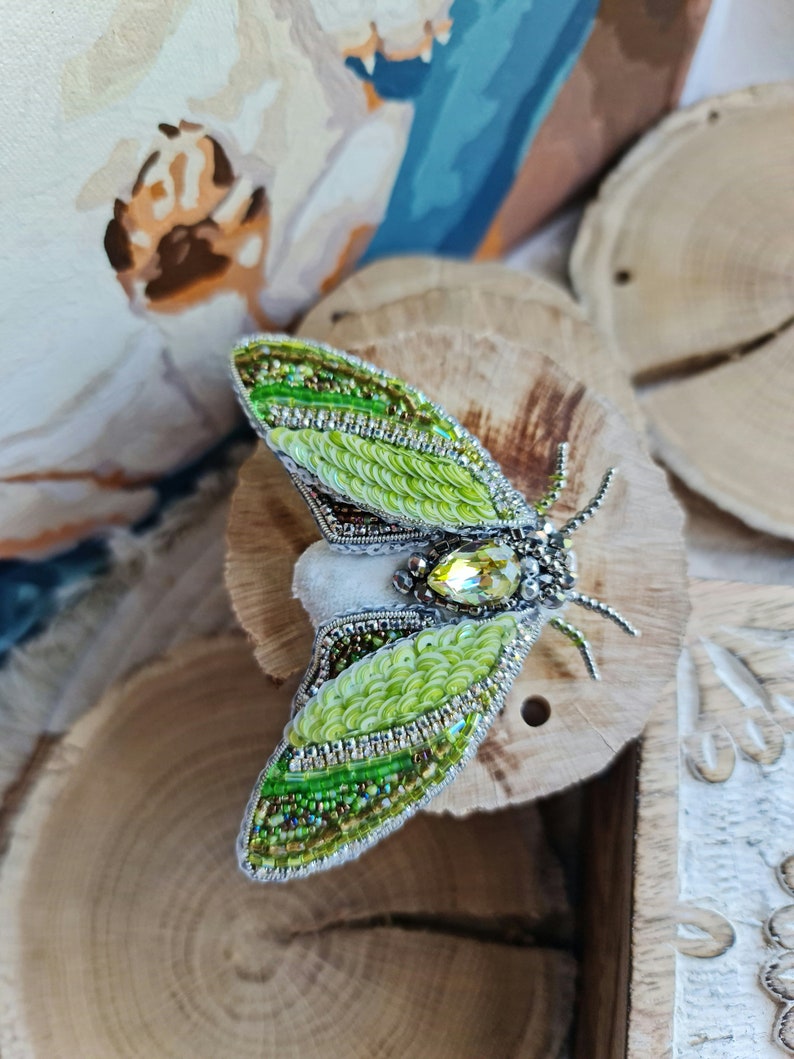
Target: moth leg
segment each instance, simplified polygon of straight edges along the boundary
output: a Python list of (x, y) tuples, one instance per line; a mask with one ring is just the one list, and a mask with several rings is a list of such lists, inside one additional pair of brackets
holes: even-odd
[(600, 680), (600, 676), (592, 653), (591, 646), (581, 630), (559, 617), (553, 617), (548, 624), (560, 632), (576, 646), (583, 660), (590, 677), (595, 680)]
[(616, 610), (603, 602), (594, 598), (578, 592), (568, 592), (568, 599), (573, 603), (610, 620), (630, 636), (640, 636), (641, 632), (635, 627)]
[(580, 528), (585, 522), (589, 521), (602, 505), (616, 473), (616, 467), (607, 469), (595, 495), (585, 507), (565, 523), (560, 532), (565, 536), (571, 534)]
[(566, 441), (558, 445), (555, 470), (549, 477), (549, 487), (540, 499), (533, 504), (535, 510), (540, 514), (544, 514), (549, 511), (559, 498), (567, 483), (567, 465), (569, 446)]

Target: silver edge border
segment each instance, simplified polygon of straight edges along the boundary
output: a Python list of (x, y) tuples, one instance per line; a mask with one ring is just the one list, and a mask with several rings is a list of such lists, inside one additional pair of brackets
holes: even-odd
[(271, 764), (289, 745), (282, 739), (258, 776), (246, 808), (236, 845), (238, 864), (241, 872), (255, 882), (284, 882), (305, 877), (340, 865), (357, 857), (402, 825), (419, 810), (423, 808), (455, 778), (476, 753), (496, 716), (501, 710), (514, 681), (546, 623), (547, 616), (542, 613), (525, 624), (528, 634), (524, 640), (522, 656), (503, 674), (503, 686), (490, 708), (484, 713), (469, 745), (458, 763), (450, 769), (441, 781), (430, 788), (422, 797), (363, 838), (353, 840), (337, 851), (298, 868), (253, 868), (246, 863), (247, 840), (264, 777)]
[[(297, 342), (312, 345), (357, 367), (362, 368), (385, 381), (397, 377), (359, 357), (325, 343), (282, 333), (260, 332), (242, 336), (234, 345), (229, 355), (230, 373), (234, 390), (250, 424), (259, 437), (271, 448), (268, 435), (271, 428), (267, 427), (253, 414), (248, 401), (247, 392), (236, 367), (235, 356), (238, 350), (250, 343), (259, 342), (264, 344), (282, 342), (286, 343)], [(493, 489), (494, 480), (504, 482), (511, 493), (511, 498), (517, 510), (526, 509), (514, 518), (488, 524), (487, 528), (512, 528), (525, 525), (537, 519), (537, 512), (507, 478), (493, 457), (476, 437), (438, 403), (433, 401), (421, 390), (409, 383), (403, 383), (408, 386), (437, 413), (461, 431), (476, 449), (483, 460), (483, 470), (476, 475), (488, 489)], [(422, 528), (428, 524), (413, 520), (403, 520), (407, 528)], [(373, 512), (383, 518), (390, 516)], [(452, 531), (461, 527), (449, 527)], [(446, 528), (439, 524), (436, 529)], [(407, 442), (404, 447), (411, 448)]]

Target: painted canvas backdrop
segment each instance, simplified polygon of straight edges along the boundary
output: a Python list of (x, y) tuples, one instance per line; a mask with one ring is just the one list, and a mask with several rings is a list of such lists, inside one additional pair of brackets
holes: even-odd
[(0, 324), (0, 554), (7, 627), (32, 628), (42, 599), (90, 540), (113, 524), (139, 524), (162, 503), (164, 477), (193, 464), (238, 422), (226, 378), (226, 352), (235, 336), (252, 328), (289, 326), (308, 305), (360, 262), (399, 251), (494, 256), (523, 236), (675, 99), (705, 11), (705, 0), (647, 0), (629, 5), (613, 0), (228, 0), (88, 0), (56, 6), (35, 0), (5, 8), (3, 128), (0, 169), (0, 239), (4, 304)]

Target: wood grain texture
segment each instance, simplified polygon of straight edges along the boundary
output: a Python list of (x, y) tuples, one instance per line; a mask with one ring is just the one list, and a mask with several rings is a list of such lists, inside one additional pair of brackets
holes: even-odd
[(794, 157), (794, 83), (757, 87), (710, 100), (670, 117), (639, 143), (604, 183), (596, 201), (587, 209), (571, 257), (571, 275), (589, 316), (606, 342), (621, 354), (636, 379), (655, 382), (643, 401), (657, 452), (685, 483), (722, 507), (765, 532), (794, 538), (794, 494), (780, 485), (787, 478), (794, 433), (790, 411), (794, 390), (792, 321), (794, 317), (794, 200), (790, 188)]
[(762, 533), (716, 506), (704, 496), (689, 489), (677, 478), (671, 482), (675, 494), (686, 513), (685, 535), (690, 576), (695, 578), (725, 580), (772, 584), (794, 584), (794, 541)]
[(632, 1059), (652, 1056), (656, 1059), (672, 1059), (675, 997), (675, 908), (678, 897), (677, 875), (679, 748), (675, 706), (672, 694), (664, 697), (652, 712), (640, 746), (633, 859), (631, 927), (631, 945), (629, 953), (629, 1006), (626, 1029), (626, 1055)]
[(0, 959), (0, 1050), (10, 1058), (57, 1055), (61, 1059), (102, 1059), (109, 1057), (268, 1055), (315, 1057), (335, 1055), (519, 1056), (543, 1058), (559, 1056), (573, 1010), (574, 962), (566, 950), (571, 926), (558, 864), (548, 848), (534, 807), (460, 822), (421, 816), (358, 862), (306, 881), (257, 887), (235, 868), (234, 839), (249, 786), (287, 717), (289, 693), (264, 678), (241, 637), (228, 637), (187, 644), (115, 689), (52, 750), (12, 830), (0, 877), (0, 913), (6, 928)]
[(602, 184), (597, 198), (587, 209), (571, 256), (571, 277), (585, 307), (601, 333), (618, 345), (635, 374), (648, 376), (732, 349), (781, 328), (792, 314), (794, 251), (789, 234), (794, 223), (794, 212), (789, 179), (794, 157), (794, 84), (784, 83), (743, 90), (723, 97), (715, 97), (671, 115), (644, 137)]
[[(551, 629), (538, 642), (481, 750), (455, 783), (430, 804), (438, 811), (461, 813), (520, 802), (563, 788), (602, 769), (628, 740), (635, 738), (674, 670), (687, 609), (680, 513), (660, 472), (650, 461), (639, 439), (618, 413), (557, 368), (548, 358), (500, 339), (480, 337), (459, 330), (435, 329), (397, 336), (354, 351), (402, 377), (418, 383), (480, 438), (517, 488), (530, 498), (541, 494), (558, 442), (566, 437), (572, 445), (569, 485), (553, 515), (559, 521), (571, 516), (592, 494), (606, 466), (620, 466), (613, 496), (577, 540), (581, 590), (608, 601), (642, 629), (642, 640), (629, 640), (613, 625), (584, 612), (568, 615), (588, 632), (604, 678), (599, 684), (589, 679), (575, 650)], [(284, 504), (268, 453), (258, 453), (245, 468), (231, 512), (227, 576), (239, 617), (253, 639), (266, 672), (281, 679), (307, 666), (312, 638), (304, 621), (285, 638), (281, 616), (271, 629), (270, 615), (296, 612), (291, 590), (293, 554), (292, 527), (281, 522)], [(521, 719), (520, 704), (529, 695), (542, 695), (551, 705), (551, 718), (541, 727), (530, 727)], [(265, 565), (273, 577), (266, 586), (272, 597), (265, 610), (257, 606)], [(238, 523), (240, 511), (257, 512), (251, 526)], [(302, 516), (294, 530), (301, 535), (308, 524)], [(234, 544), (242, 537), (248, 543), (240, 552)], [(283, 489), (293, 489), (283, 476)]]
[(794, 449), (794, 329), (786, 329), (749, 355), (731, 360), (687, 378), (652, 388), (641, 402), (650, 422), (653, 449), (680, 479), (753, 527), (794, 540), (794, 490), (790, 486), (792, 453)]
[(613, 404), (639, 429), (644, 422), (625, 372), (597, 337), (580, 307), (562, 287), (498, 264), (478, 264), (424, 256), (383, 259), (355, 274), (321, 302), (302, 321), (300, 333), (340, 348), (367, 345), (402, 332), (439, 327), (458, 327), (472, 334), (495, 334), (545, 355)]
[(790, 824), (794, 803), (791, 773), (794, 724), (794, 589), (789, 587), (694, 581), (691, 587), (693, 608), (676, 683), (653, 715), (643, 742), (635, 861), (629, 1055), (705, 1059), (743, 1056), (771, 1059), (793, 1049), (790, 967), (794, 966), (790, 932), (792, 842)]
[[(598, 777), (587, 787), (583, 808), (581, 936), (581, 984), (576, 1021), (574, 1059), (622, 1059), (626, 1057), (632, 915), (634, 838), (638, 759), (638, 746), (634, 743), (625, 749), (606, 774)], [(637, 1052), (637, 1059), (644, 1055), (662, 1059), (653, 1051)]]
[(283, 467), (261, 443), (240, 471), (238, 485), (233, 495), (227, 528), (226, 586), (237, 618), (252, 638), (255, 656), (266, 673), (279, 683), (297, 670), (296, 658), (306, 658), (313, 639), (313, 628), (299, 600), (293, 597), (291, 589), (294, 563), (302, 552), (313, 542), (320, 539), (320, 533), (303, 499), (292, 484)]
[[(525, 300), (536, 300), (557, 305), (566, 311), (572, 306), (575, 315), (582, 315), (576, 304), (562, 288), (537, 277), (514, 270), (497, 263), (467, 262), (429, 255), (406, 255), (385, 258), (369, 264), (354, 273), (316, 304), (303, 319), (299, 330), (306, 336), (324, 340), (331, 328), (346, 318), (362, 316), (395, 303), (425, 295), (433, 295), (437, 301), (447, 291), (465, 288), (474, 302), (482, 292)], [(419, 323), (429, 322), (423, 315)]]

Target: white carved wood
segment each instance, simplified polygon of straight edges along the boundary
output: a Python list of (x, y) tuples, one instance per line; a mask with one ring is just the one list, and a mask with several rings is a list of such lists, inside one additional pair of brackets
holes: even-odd
[(637, 835), (632, 984), (629, 1055), (699, 1059), (775, 1059), (794, 1050), (794, 780), (794, 588), (696, 581), (691, 590), (693, 610), (675, 689), (657, 711), (646, 736), (641, 767)]

